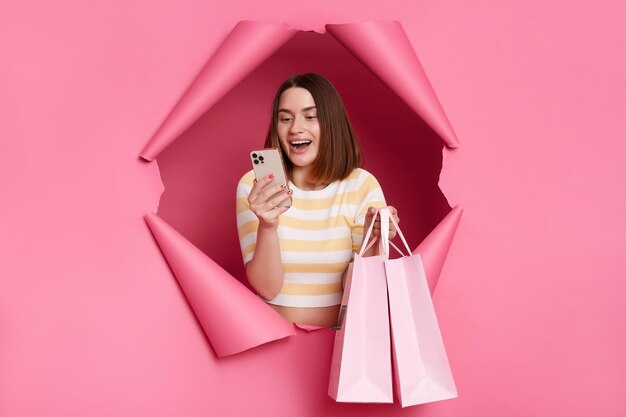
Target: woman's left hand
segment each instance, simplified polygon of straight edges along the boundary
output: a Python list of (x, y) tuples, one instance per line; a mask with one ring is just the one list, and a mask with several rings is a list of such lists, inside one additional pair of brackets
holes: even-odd
[[(364, 224), (364, 234), (368, 229), (376, 212), (376, 208), (372, 207), (369, 207), (365, 217)], [(373, 227), (372, 235), (377, 236), (381, 235), (380, 227), (381, 229), (380, 219), (378, 216)], [(389, 221), (389, 240), (393, 239), (398, 234), (393, 222)], [(390, 213), (396, 221), (396, 224), (400, 222), (396, 209), (392, 206), (388, 206)]]

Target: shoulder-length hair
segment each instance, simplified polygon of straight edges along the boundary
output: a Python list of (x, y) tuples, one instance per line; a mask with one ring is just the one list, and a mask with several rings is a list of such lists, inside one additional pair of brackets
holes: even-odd
[(308, 90), (314, 100), (317, 112), (317, 116), (320, 127), (320, 140), (318, 154), (313, 164), (309, 180), (326, 184), (346, 178), (354, 169), (359, 167), (361, 162), (361, 153), (358, 139), (351, 126), (344, 106), (339, 94), (333, 85), (329, 80), (317, 73), (307, 73), (294, 75), (282, 83), (275, 95), (272, 108), (272, 118), (265, 142), (265, 148), (277, 148), (281, 149), (288, 177), (292, 180), (293, 166), (281, 144), (277, 132), (279, 100), (282, 93), (289, 88), (298, 87)]

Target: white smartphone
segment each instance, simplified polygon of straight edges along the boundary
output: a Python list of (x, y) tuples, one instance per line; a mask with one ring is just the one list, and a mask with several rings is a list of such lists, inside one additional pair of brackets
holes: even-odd
[[(265, 187), (267, 188), (281, 184), (286, 184), (289, 190), (289, 184), (283, 162), (281, 151), (277, 148), (264, 148), (266, 149), (252, 150), (250, 153), (250, 157), (255, 175), (257, 181), (271, 173), (274, 173), (274, 179)], [(280, 203), (278, 207), (290, 207), (292, 204), (292, 199), (290, 197)]]

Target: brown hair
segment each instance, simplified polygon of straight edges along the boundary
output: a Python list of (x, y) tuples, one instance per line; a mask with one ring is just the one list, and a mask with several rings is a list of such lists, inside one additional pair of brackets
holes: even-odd
[(329, 80), (317, 73), (307, 73), (294, 75), (282, 83), (274, 97), (272, 111), (272, 118), (265, 142), (265, 148), (275, 147), (281, 149), (288, 177), (292, 179), (293, 165), (283, 149), (277, 134), (278, 108), (281, 94), (286, 90), (293, 87), (299, 87), (308, 90), (315, 102), (320, 129), (320, 141), (318, 154), (314, 162), (310, 180), (327, 184), (347, 177), (361, 163), (360, 150), (358, 139), (349, 122), (345, 108), (338, 92)]

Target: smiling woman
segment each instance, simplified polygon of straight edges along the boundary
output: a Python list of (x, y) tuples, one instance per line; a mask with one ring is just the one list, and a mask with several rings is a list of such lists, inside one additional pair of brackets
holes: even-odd
[[(281, 149), (290, 186), (284, 189), (282, 184), (268, 188), (271, 176), (255, 179), (253, 171), (245, 173), (237, 186), (237, 221), (240, 243), (248, 281), (263, 299), (289, 321), (328, 327), (336, 325), (343, 289), (343, 282), (351, 260), (362, 244), (363, 229), (371, 224), (375, 208), (386, 206), (382, 189), (373, 175), (360, 167), (360, 146), (348, 119), (342, 100), (331, 82), (315, 72), (292, 76), (280, 86), (274, 98), (272, 118), (264, 146)], [(292, 207), (279, 207), (280, 202), (291, 197)], [(373, 246), (364, 256), (377, 255), (378, 248)], [(380, 235), (380, 224), (375, 224), (374, 235)], [(396, 231), (391, 224), (390, 237), (395, 236)], [(398, 221), (396, 210), (392, 207), (392, 212)]]

